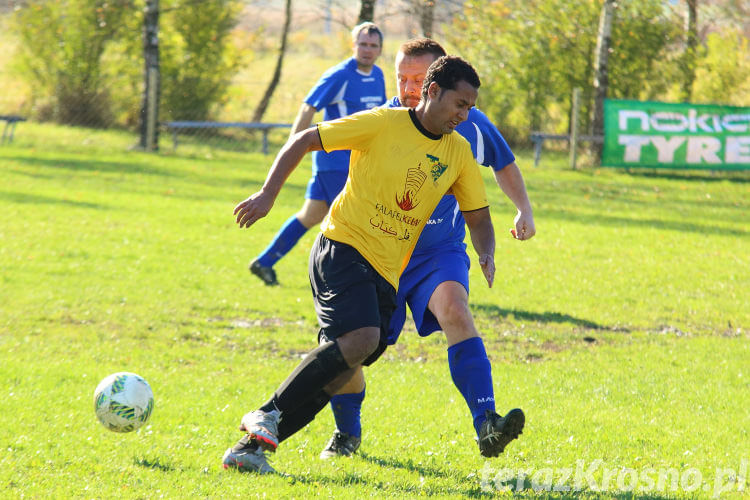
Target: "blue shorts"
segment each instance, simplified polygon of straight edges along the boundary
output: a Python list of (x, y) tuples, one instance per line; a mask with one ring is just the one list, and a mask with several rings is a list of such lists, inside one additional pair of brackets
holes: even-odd
[(321, 200), (326, 202), (329, 207), (338, 194), (343, 190), (348, 176), (348, 170), (343, 171), (335, 170), (329, 171), (316, 171), (308, 183), (305, 195), (305, 199)]
[(469, 275), (470, 261), (465, 249), (465, 245), (449, 247), (435, 251), (413, 255), (406, 269), (400, 278), (396, 301), (396, 307), (391, 319), (387, 341), (389, 345), (395, 344), (405, 323), (406, 315), (406, 306), (408, 305), (420, 336), (427, 336), (434, 332), (442, 329), (434, 315), (428, 309), (428, 303), (434, 291), (439, 284), (448, 281), (454, 281), (463, 285), (468, 293), (469, 289)]

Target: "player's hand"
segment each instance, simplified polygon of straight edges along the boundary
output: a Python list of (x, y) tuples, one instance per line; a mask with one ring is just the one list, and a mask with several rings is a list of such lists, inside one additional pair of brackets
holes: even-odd
[(259, 219), (266, 216), (273, 204), (273, 199), (262, 191), (255, 193), (237, 205), (234, 210), (234, 214), (236, 217), (236, 221), (240, 227), (248, 228)]
[(536, 232), (534, 222), (533, 215), (525, 213), (519, 211), (514, 220), (515, 228), (510, 230), (511, 235), (518, 240), (527, 240), (533, 237)]
[(483, 273), (487, 281), (489, 288), (493, 288), (492, 287), (494, 281), (495, 269), (494, 256), (487, 254), (483, 254), (479, 256), (479, 263), (481, 267)]

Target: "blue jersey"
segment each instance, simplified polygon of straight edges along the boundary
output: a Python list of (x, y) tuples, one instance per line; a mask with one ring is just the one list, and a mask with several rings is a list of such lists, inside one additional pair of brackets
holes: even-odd
[[(459, 124), (455, 130), (465, 138), (470, 144), (477, 163), (490, 167), (497, 171), (514, 162), (515, 158), (507, 143), (498, 130), (485, 114), (476, 108), (472, 108), (469, 112), (467, 120)], [(429, 251), (452, 244), (465, 247), (465, 222), (454, 196), (446, 195), (440, 201), (421, 234), (415, 248), (414, 253)], [(394, 97), (386, 105), (390, 107), (401, 107), (398, 97)]]
[[(327, 121), (343, 117), (361, 111), (382, 105), (386, 100), (385, 82), (382, 70), (378, 66), (374, 66), (369, 74), (364, 74), (358, 70), (356, 60), (352, 57), (326, 71), (303, 101), (317, 110), (324, 110), (323, 119)], [(334, 170), (347, 171), (349, 166), (350, 151), (345, 150), (328, 153), (321, 151), (313, 152), (313, 172)]]

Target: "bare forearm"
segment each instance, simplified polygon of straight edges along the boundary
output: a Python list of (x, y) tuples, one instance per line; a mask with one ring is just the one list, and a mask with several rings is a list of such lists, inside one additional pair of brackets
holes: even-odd
[(303, 131), (310, 127), (313, 118), (316, 112), (316, 109), (306, 103), (303, 103), (300, 108), (291, 129), (290, 135), (290, 139), (299, 132)]
[(479, 256), (479, 264), (490, 288), (494, 281), (495, 267), (494, 263), (495, 243), (494, 229), (492, 223), (488, 207), (483, 209), (470, 212), (463, 212), (464, 218), (470, 231), (470, 236), (474, 247)]
[(494, 228), (489, 213), (489, 209), (483, 209), (487, 214), (477, 214), (473, 212), (463, 214), (467, 222), (469, 228), (471, 241), (474, 248), (478, 255), (488, 255), (494, 257), (495, 251), (495, 239)]
[(508, 198), (513, 202), (517, 209), (517, 214), (514, 220), (514, 228), (510, 231), (514, 238), (520, 240), (527, 240), (533, 237), (536, 232), (533, 213), (522, 175), (517, 165), (514, 162), (495, 172), (496, 181)]
[(519, 168), (515, 162), (513, 162), (502, 169), (495, 172), (495, 177), (498, 185), (506, 196), (514, 203), (519, 212), (531, 213), (532, 209), (523, 178)]
[(249, 227), (261, 218), (266, 216), (272, 207), (277, 196), (285, 181), (307, 152), (322, 149), (320, 138), (317, 128), (311, 128), (296, 135), (286, 143), (276, 157), (261, 190), (253, 194), (235, 207), (234, 214), (240, 227)]
[(273, 196), (275, 199), (284, 183), (291, 173), (301, 161), (305, 154), (309, 152), (322, 149), (318, 133), (316, 129), (307, 129), (307, 130), (291, 138), (281, 149), (277, 155), (270, 169), (263, 186), (262, 190)]

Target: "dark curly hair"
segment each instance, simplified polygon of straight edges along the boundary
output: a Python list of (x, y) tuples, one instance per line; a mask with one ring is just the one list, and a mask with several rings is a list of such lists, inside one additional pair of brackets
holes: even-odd
[(418, 57), (427, 54), (433, 55), (435, 59), (446, 55), (446, 53), (442, 46), (436, 41), (429, 38), (415, 38), (407, 41), (402, 44), (399, 50), (404, 56), (413, 57)]
[(429, 85), (433, 82), (437, 83), (442, 89), (455, 90), (459, 81), (464, 81), (478, 89), (481, 84), (479, 77), (472, 65), (463, 59), (457, 56), (442, 56), (430, 65), (424, 80), (421, 93), (422, 99), (427, 99)]

